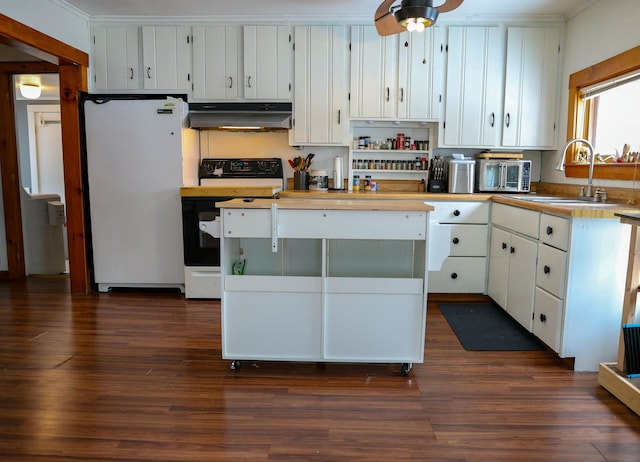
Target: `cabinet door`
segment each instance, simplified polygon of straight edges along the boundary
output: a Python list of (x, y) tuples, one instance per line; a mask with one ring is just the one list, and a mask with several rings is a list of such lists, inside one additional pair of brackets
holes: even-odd
[(278, 26), (265, 25), (261, 26), (244, 26), (243, 31), (244, 40), (243, 44), (244, 72), (243, 82), (245, 99), (278, 99), (285, 100), (290, 99), (291, 91), (291, 67), (292, 49), (290, 45), (291, 37), (291, 30), (289, 26)]
[(295, 30), (296, 43), (295, 58), (295, 82), (293, 143), (337, 144), (345, 142), (347, 126), (346, 108), (347, 100), (347, 54), (348, 48), (347, 29), (342, 26), (297, 26)]
[(563, 300), (552, 295), (536, 286), (535, 301), (535, 314), (533, 322), (533, 333), (557, 353), (561, 353), (562, 322), (563, 318)]
[(241, 85), (239, 81), (239, 57), (240, 28), (236, 26), (198, 26), (193, 28), (193, 98), (197, 100), (226, 100), (239, 98)]
[(419, 34), (406, 33), (399, 36), (398, 86), (397, 107), (397, 118), (402, 119), (438, 119), (440, 115), (442, 88), (442, 67), (443, 57), (442, 30), (438, 27), (432, 27)]
[(505, 309), (507, 305), (507, 294), (509, 271), (509, 250), (511, 238), (510, 233), (492, 226), (491, 231), (489, 270), (488, 281), (488, 295), (500, 306)]
[(374, 26), (353, 26), (351, 30), (351, 62), (350, 113), (353, 118), (382, 118), (395, 116), (397, 97), (398, 35), (380, 37)]
[(117, 27), (93, 27), (92, 57), (93, 84), (94, 90), (131, 89), (140, 89), (139, 47), (138, 26), (119, 26)]
[(188, 90), (190, 74), (190, 28), (174, 26), (142, 26), (143, 54), (143, 83), (144, 89), (161, 90)]
[(504, 110), (504, 122), (502, 140), (502, 145), (506, 147), (528, 147), (547, 148), (554, 147), (556, 142), (556, 106), (560, 49), (560, 32), (558, 27), (535, 28), (529, 27), (512, 27), (508, 29)]
[(509, 265), (507, 303), (506, 309), (509, 314), (528, 330), (532, 330), (533, 305), (535, 284), (537, 251), (538, 247), (536, 242), (514, 234), (511, 238), (509, 253), (510, 258)]
[(502, 33), (498, 27), (450, 27), (448, 33), (448, 44), (446, 94), (444, 132), (444, 145), (457, 146), (492, 147), (499, 144), (503, 80), (504, 57)]

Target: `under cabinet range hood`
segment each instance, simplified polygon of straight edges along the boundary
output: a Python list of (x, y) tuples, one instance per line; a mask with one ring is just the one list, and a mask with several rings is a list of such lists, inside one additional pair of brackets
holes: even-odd
[(189, 103), (189, 111), (190, 127), (197, 129), (212, 129), (248, 131), (262, 131), (289, 130), (291, 127), (292, 103), (285, 103), (281, 102), (271, 103), (247, 102), (225, 102), (223, 103)]

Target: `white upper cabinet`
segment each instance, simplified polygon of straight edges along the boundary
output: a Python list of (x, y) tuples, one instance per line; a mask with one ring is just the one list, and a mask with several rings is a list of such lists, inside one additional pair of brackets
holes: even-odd
[(271, 100), (291, 100), (292, 64), (291, 27), (287, 26), (266, 25), (262, 26), (197, 26), (193, 27), (193, 100), (227, 100), (248, 99)]
[(272, 99), (283, 100), (290, 100), (292, 88), (292, 47), (291, 26), (277, 26), (265, 25), (263, 26), (244, 26), (243, 30), (244, 68), (244, 98), (266, 100)]
[(218, 100), (237, 99), (241, 97), (242, 83), (239, 78), (240, 72), (239, 51), (241, 27), (237, 26), (193, 26), (193, 100)]
[(297, 26), (295, 30), (294, 72), (295, 76), (294, 117), (294, 128), (291, 138), (291, 144), (345, 144), (348, 137), (348, 49), (347, 27), (343, 26)]
[(351, 31), (351, 67), (350, 114), (352, 118), (431, 120), (438, 119), (441, 88), (441, 73), (442, 51), (441, 30), (437, 28), (430, 28), (421, 33), (406, 33), (382, 37), (378, 35), (374, 26), (352, 26)]
[(491, 148), (495, 147), (545, 149), (553, 148), (556, 143), (556, 125), (559, 62), (560, 58), (560, 30), (559, 26), (541, 27), (509, 27), (505, 47), (504, 30), (498, 27), (449, 27), (447, 66), (445, 116), (440, 138), (442, 146)]
[(93, 86), (94, 90), (107, 90), (120, 89), (137, 90), (141, 88), (140, 80), (139, 49), (139, 28), (135, 26), (115, 26), (111, 27), (97, 26), (93, 28), (92, 61)]
[(505, 117), (501, 144), (506, 147), (520, 147), (553, 148), (556, 144), (556, 128), (558, 84), (558, 74), (560, 59), (560, 31), (558, 27), (535, 28), (531, 27), (513, 27), (508, 29), (507, 44), (504, 113)]
[(504, 57), (503, 33), (498, 27), (449, 27), (448, 33), (447, 58), (446, 97), (443, 128), (442, 145), (461, 147), (476, 147), (495, 146), (499, 144), (502, 115), (502, 100)]
[(399, 36), (398, 85), (398, 95), (397, 118), (402, 119), (418, 120), (423, 119), (437, 120), (441, 116), (443, 64), (443, 30), (438, 27), (431, 27), (420, 33), (404, 33)]
[(190, 90), (191, 48), (191, 28), (183, 26), (142, 26), (143, 75), (143, 88), (150, 90)]

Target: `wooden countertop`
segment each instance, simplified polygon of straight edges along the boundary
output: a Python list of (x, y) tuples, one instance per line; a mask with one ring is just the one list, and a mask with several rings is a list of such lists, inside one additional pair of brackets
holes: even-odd
[(549, 213), (579, 218), (616, 218), (616, 213), (631, 212), (629, 213), (640, 212), (640, 209), (626, 204), (604, 203), (567, 204), (536, 202), (513, 198), (514, 194), (473, 193), (469, 194), (431, 193), (383, 192), (361, 192), (338, 191), (313, 191), (287, 190), (278, 194), (280, 198), (302, 199), (325, 199), (337, 197), (345, 197), (355, 201), (364, 199), (426, 201), (482, 201), (491, 200), (496, 202)]
[(292, 199), (283, 198), (281, 199), (256, 199), (249, 201), (241, 199), (235, 199), (230, 201), (220, 202), (219, 207), (223, 209), (229, 208), (238, 209), (267, 209), (271, 208), (272, 204), (276, 204), (279, 209), (324, 210), (357, 210), (380, 211), (423, 211), (430, 212), (434, 210), (434, 206), (422, 202), (414, 201), (409, 201), (403, 202), (384, 200), (369, 200), (365, 201), (355, 200), (336, 199), (316, 200)]
[(460, 194), (440, 193), (400, 192), (374, 192), (339, 190), (320, 191), (302, 190), (286, 190), (277, 194), (281, 198), (310, 199), (327, 199), (370, 200), (424, 200), (439, 201), (446, 200), (453, 201), (457, 200), (470, 201), (476, 200), (481, 201), (490, 200), (494, 194), (486, 193)]
[(181, 197), (272, 197), (281, 191), (281, 187), (261, 186), (193, 186), (191, 187), (184, 187), (180, 188), (180, 193)]
[[(601, 203), (570, 204), (537, 202), (517, 199), (515, 194), (474, 193), (470, 194), (396, 192), (333, 191), (287, 190), (283, 191), (275, 187), (225, 187), (195, 186), (180, 188), (180, 194), (184, 197), (271, 197), (277, 194), (280, 199), (277, 203), (279, 207), (294, 208), (323, 209), (329, 208), (371, 210), (381, 210), (398, 209), (396, 201), (484, 201), (491, 200), (495, 202), (574, 218), (615, 218), (622, 213), (640, 213), (640, 208), (625, 204)], [(240, 199), (237, 208), (265, 208), (265, 203), (258, 199), (251, 203), (244, 202)], [(266, 207), (270, 207), (272, 199), (266, 199)], [(292, 200), (292, 205), (285, 205), (284, 200)], [(226, 206), (236, 201), (227, 201)], [(322, 202), (323, 204), (312, 204), (312, 202)], [(332, 204), (325, 203), (330, 200)], [(405, 210), (406, 204), (401, 208)]]
[(638, 213), (640, 209), (625, 204), (605, 203), (585, 203), (584, 205), (572, 203), (568, 204), (558, 203), (549, 203), (520, 200), (512, 197), (508, 197), (501, 195), (493, 195), (492, 201), (503, 204), (516, 206), (533, 210), (576, 218), (616, 218), (618, 213)]

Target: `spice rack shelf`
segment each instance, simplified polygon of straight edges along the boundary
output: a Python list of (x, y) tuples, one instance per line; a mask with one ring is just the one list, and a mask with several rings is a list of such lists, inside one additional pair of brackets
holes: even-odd
[[(358, 181), (358, 189), (363, 190), (371, 181), (382, 180), (422, 180), (426, 186), (429, 175), (429, 167), (432, 157), (432, 151), (429, 147), (434, 145), (430, 133), (437, 133), (432, 124), (419, 122), (403, 122), (399, 124), (387, 121), (373, 122), (353, 121), (352, 126), (352, 133), (353, 143), (349, 150), (348, 169), (348, 190), (353, 191), (355, 182)], [(400, 138), (411, 139), (406, 149), (389, 149), (387, 145), (392, 141), (398, 144)], [(372, 168), (362, 163), (373, 163), (379, 166)], [(370, 143), (365, 147), (361, 146), (363, 138)]]

